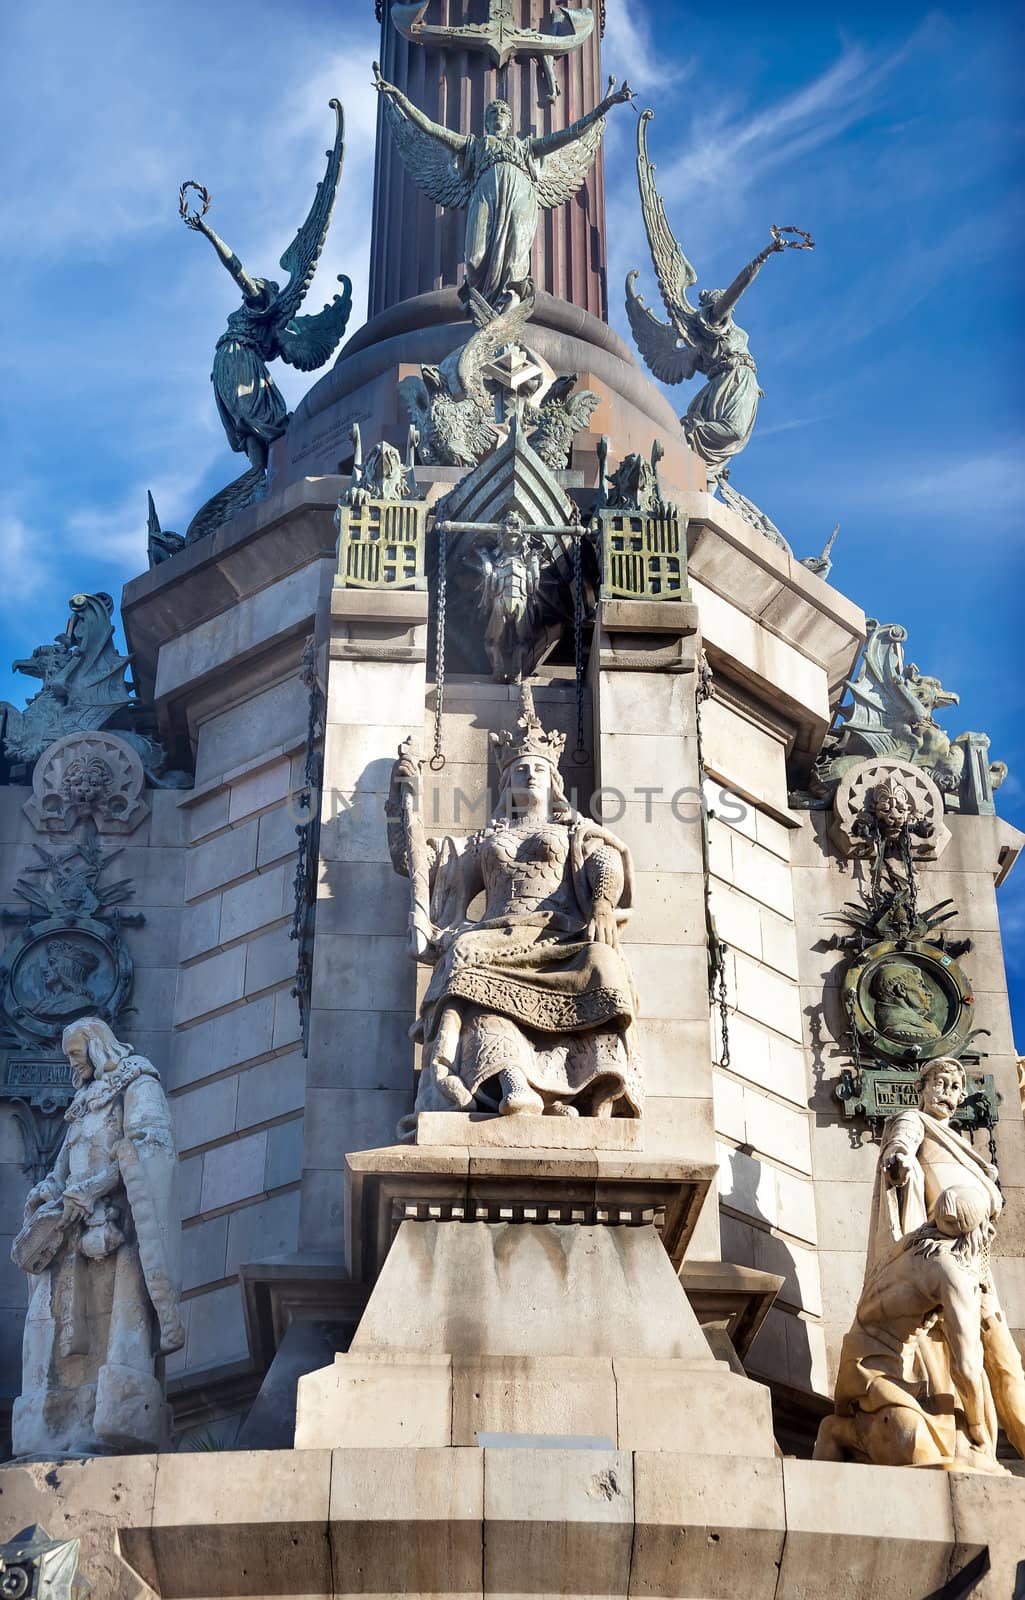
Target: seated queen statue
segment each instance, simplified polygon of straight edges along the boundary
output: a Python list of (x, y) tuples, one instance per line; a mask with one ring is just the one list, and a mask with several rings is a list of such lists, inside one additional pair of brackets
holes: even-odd
[[(390, 850), (396, 870), (412, 880), (411, 953), (434, 968), (414, 1033), (423, 1042), (423, 1061), (414, 1115), (400, 1127), (407, 1134), (423, 1111), (455, 1111), (534, 1116), (639, 1117), (643, 1094), (634, 1036), (637, 1007), (631, 975), (619, 947), (619, 934), (631, 906), (633, 872), (629, 851), (619, 839), (569, 806), (557, 767), (565, 737), (544, 731), (525, 685), (518, 734), (491, 735), (501, 774), (499, 799), (488, 826), (466, 837), (426, 838), (416, 807), (421, 765), (405, 745), (394, 768), (388, 805)], [(483, 908), (475, 918), (469, 908), (482, 893)]]

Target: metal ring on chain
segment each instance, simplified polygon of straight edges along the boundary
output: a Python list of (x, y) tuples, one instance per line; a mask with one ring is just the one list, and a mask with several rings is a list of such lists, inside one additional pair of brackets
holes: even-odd
[(429, 764), (430, 770), (437, 772), (442, 771), (446, 764), (446, 758), (444, 754), (438, 753), (431, 757)]

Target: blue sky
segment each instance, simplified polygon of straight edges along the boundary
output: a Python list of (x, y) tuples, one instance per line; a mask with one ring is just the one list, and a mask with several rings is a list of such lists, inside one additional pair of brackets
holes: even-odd
[[(981, 728), (1013, 770), (999, 801), (1003, 815), (1025, 828), (1025, 720), (1017, 703), (1025, 580), (1021, 261), (1023, 210), (1020, 28), (1012, 5), (931, 9), (913, 4), (691, 6), (663, 0), (608, 0), (607, 64), (657, 110), (649, 140), (672, 221), (705, 286), (723, 285), (763, 245), (770, 222), (795, 223), (813, 232), (816, 252), (772, 259), (742, 306), (765, 395), (754, 439), (734, 470), (734, 483), (767, 510), (802, 555), (818, 551), (839, 520), (833, 581), (872, 615), (909, 627), (909, 658), (961, 693), (961, 705), (941, 717), (951, 734)], [(3, 426), (6, 468), (0, 488), (0, 695), (23, 705), (28, 681), (7, 675), (6, 663), (59, 630), (75, 589), (112, 591), (145, 566), (145, 492), (152, 487), (165, 526), (182, 529), (206, 495), (241, 469), (226, 448), (208, 380), (212, 347), (236, 301), (209, 248), (177, 220), (177, 185), (188, 176), (206, 183), (215, 198), (210, 220), (255, 271), (271, 274), (322, 173), (333, 93), (347, 106), (348, 146), (341, 202), (308, 308), (328, 298), (336, 272), (355, 280), (354, 331), (365, 311), (375, 104), (369, 73), (378, 38), (371, 0), (216, 0), (99, 0), (91, 6), (54, 1), (4, 10), (0, 132), (8, 166), (0, 198), (6, 228)], [(657, 298), (638, 213), (633, 165), (634, 118), (619, 111), (607, 134), (612, 321), (624, 333), (621, 284), (636, 265), (649, 300)], [(1006, 948), (1022, 1043), (1025, 1039), (1025, 866), (1001, 892)], [(293, 405), (311, 380), (284, 367), (276, 377)], [(682, 412), (693, 386), (672, 395)]]

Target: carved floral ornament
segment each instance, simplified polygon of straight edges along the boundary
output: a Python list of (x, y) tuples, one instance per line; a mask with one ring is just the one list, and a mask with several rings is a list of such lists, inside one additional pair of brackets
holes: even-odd
[(32, 824), (41, 833), (67, 833), (83, 821), (92, 820), (98, 834), (125, 835), (134, 832), (151, 810), (144, 797), (145, 773), (139, 754), (124, 740), (104, 732), (79, 732), (66, 735), (43, 752), (33, 771), (32, 795), (22, 808)]
[(943, 796), (933, 778), (921, 768), (905, 761), (869, 758), (847, 769), (836, 790), (830, 836), (839, 851), (848, 858), (872, 858), (881, 843), (885, 850), (898, 845), (907, 824), (907, 837), (915, 861), (936, 861), (950, 842), (951, 834), (944, 822)]

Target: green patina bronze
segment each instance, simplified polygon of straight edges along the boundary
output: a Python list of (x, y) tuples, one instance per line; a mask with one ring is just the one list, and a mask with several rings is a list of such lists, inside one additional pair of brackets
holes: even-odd
[[(337, 127), (324, 178), (318, 185), (311, 210), (279, 262), (289, 277), (283, 289), (275, 280), (251, 276), (237, 256), (205, 221), (210, 197), (201, 184), (182, 184), (179, 209), (186, 226), (207, 238), (243, 294), (243, 305), (229, 316), (226, 330), (217, 342), (211, 376), (218, 410), (231, 450), (248, 455), (250, 469), (205, 505), (193, 520), (186, 537), (190, 544), (256, 498), (262, 490), (270, 445), (286, 431), (289, 413), (266, 363), (278, 358), (305, 372), (317, 370), (332, 356), (345, 331), (351, 310), (352, 286), (347, 276), (338, 276), (343, 288), (319, 314), (308, 316), (297, 315), (309, 288), (326, 238), (340, 179), (344, 153), (344, 113), (339, 101), (331, 100)], [(195, 190), (203, 203), (198, 208), (189, 204), (188, 190)]]
[(503, 100), (493, 101), (485, 111), (485, 131), (480, 135), (464, 135), (432, 121), (395, 86), (383, 79), (375, 62), (375, 83), (385, 102), (385, 115), (396, 147), (412, 179), (436, 204), (467, 211), (465, 296), (474, 290), (497, 312), (531, 296), (530, 257), (542, 210), (564, 205), (581, 189), (595, 160), (603, 135), (605, 114), (614, 105), (633, 99), (627, 83), (616, 92), (613, 78), (601, 103), (567, 128), (541, 136), (518, 137), (513, 131), (513, 109)]
[(627, 311), (637, 345), (656, 379), (675, 385), (702, 373), (708, 380), (692, 401), (682, 423), (687, 442), (706, 464), (710, 484), (718, 484), (731, 460), (747, 446), (754, 428), (760, 395), (755, 362), (749, 350), (747, 333), (733, 321), (733, 309), (770, 256), (790, 248), (813, 248), (810, 238), (798, 229), (773, 227), (773, 241), (745, 266), (727, 289), (701, 290), (697, 308), (688, 301), (687, 292), (697, 281), (697, 274), (670, 229), (662, 199), (655, 186), (655, 168), (647, 153), (646, 126), (654, 114), (648, 109), (639, 121), (637, 166), (643, 219), (661, 293), (670, 321), (665, 324), (649, 310), (635, 288), (638, 272), (631, 272), (627, 279)]
[(825, 742), (814, 766), (810, 791), (813, 802), (828, 803), (845, 771), (871, 756), (907, 761), (927, 772), (945, 796), (947, 808), (985, 815), (994, 813), (993, 794), (1007, 775), (1006, 764), (988, 761), (989, 738), (970, 731), (952, 739), (936, 720), (935, 712), (959, 703), (959, 695), (945, 689), (939, 678), (922, 673), (915, 663), (906, 664), (903, 647), (908, 637), (905, 627), (868, 619), (866, 644), (857, 675), (848, 682), (851, 699), (841, 710), (838, 723)]
[(351, 430), (354, 452), (351, 482), (341, 494), (334, 518), (339, 537), (335, 586), (376, 589), (425, 588), (424, 545), (427, 511), (415, 478), (415, 454), (418, 437), (416, 428), (410, 429), (406, 464), (396, 448), (385, 440), (374, 446), (364, 462), (360, 427), (356, 423)]
[(686, 534), (688, 518), (680, 516), (676, 506), (664, 500), (657, 467), (665, 452), (660, 440), (654, 442), (649, 461), (637, 453), (626, 456), (612, 475), (607, 475), (608, 439), (603, 437), (599, 444), (599, 493), (595, 514), (600, 534), (602, 558), (601, 594), (605, 598), (615, 598), (689, 602), (692, 598), (688, 580)]
[(571, 54), (593, 35), (595, 19), (593, 11), (587, 8), (575, 10), (564, 4), (554, 7), (568, 26), (568, 33), (556, 34), (519, 26), (514, 15), (514, 0), (489, 0), (487, 21), (459, 26), (430, 25), (425, 19), (431, 0), (418, 0), (412, 4), (393, 4), (390, 12), (393, 25), (405, 38), (421, 46), (486, 54), (495, 67), (504, 68), (511, 59), (531, 55), (539, 59), (546, 82), (548, 100), (555, 99), (559, 93), (552, 64), (553, 60)]
[[(848, 1071), (843, 1074), (837, 1093), (847, 1119), (864, 1118), (871, 1122), (885, 1120), (901, 1111), (916, 1109), (919, 1104), (918, 1073), (864, 1066), (858, 1078)], [(1001, 1100), (993, 1074), (967, 1074), (966, 1097), (951, 1120), (957, 1127), (966, 1132), (992, 1128), (998, 1120), (998, 1110)]]

